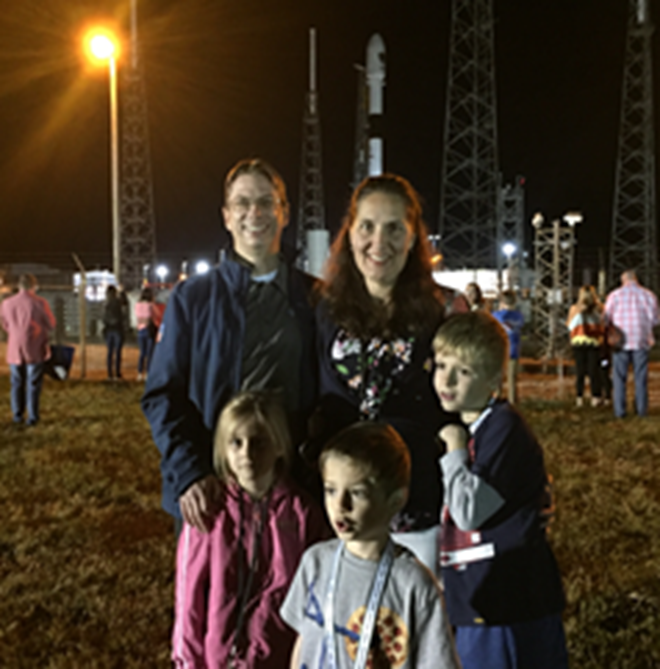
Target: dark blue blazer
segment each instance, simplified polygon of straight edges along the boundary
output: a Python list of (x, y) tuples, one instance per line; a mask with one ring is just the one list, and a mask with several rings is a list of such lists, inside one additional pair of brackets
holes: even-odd
[[(217, 419), (226, 402), (240, 387), (247, 293), (251, 269), (230, 257), (205, 275), (193, 277), (178, 284), (169, 299), (155, 349), (141, 406), (151, 426), (153, 438), (161, 454), (162, 492), (162, 508), (175, 517), (180, 518), (178, 499), (192, 483), (212, 473), (212, 440)], [(314, 315), (308, 299), (314, 280), (290, 266), (288, 288), (289, 304), (299, 324), (303, 345), (300, 374), (302, 412), (308, 412), (316, 401), (316, 368), (314, 354)]]

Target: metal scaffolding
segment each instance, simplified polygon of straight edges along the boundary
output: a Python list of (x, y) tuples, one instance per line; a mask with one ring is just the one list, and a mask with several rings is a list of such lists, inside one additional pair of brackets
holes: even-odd
[(496, 267), (495, 248), (499, 178), (496, 109), (496, 97), (492, 0), (452, 0), (452, 18), (450, 40), (449, 73), (447, 87), (441, 184), (439, 224), (440, 242), (447, 266), (451, 268)]
[(622, 99), (610, 250), (609, 284), (614, 286), (622, 272), (628, 269), (635, 269), (641, 281), (654, 290), (658, 289), (658, 267), (656, 201), (652, 58), (652, 36), (654, 28), (651, 22), (648, 0), (629, 0), (629, 12), (623, 82)]
[(539, 346), (540, 358), (547, 360), (562, 358), (568, 354), (568, 333), (565, 324), (572, 298), (575, 233), (575, 225), (581, 221), (580, 214), (568, 214), (564, 216), (565, 226), (560, 219), (555, 219), (550, 227), (543, 227), (545, 218), (538, 212), (531, 221), (535, 231), (534, 245), (535, 267), (535, 279), (532, 306), (532, 317), (535, 336)]
[(499, 282), (502, 287), (504, 270), (508, 270), (508, 288), (513, 289), (517, 286), (519, 278), (519, 270), (524, 268), (524, 177), (517, 176), (513, 184), (506, 184), (499, 188), (498, 193), (496, 250), (497, 256), (497, 266)]
[(131, 0), (131, 31), (130, 62), (121, 71), (120, 117), (121, 121), (120, 218), (120, 234), (121, 256), (119, 281), (128, 286), (139, 287), (143, 279), (143, 268), (147, 265), (153, 266), (156, 251), (155, 236), (155, 221), (146, 96), (140, 60), (137, 27), (137, 0)]
[(321, 143), (321, 130), (316, 82), (316, 30), (310, 27), (310, 70), (309, 89), (306, 95), (303, 119), (302, 142), (297, 229), (297, 265), (306, 272), (309, 267), (308, 231), (325, 230), (325, 218), (323, 188)]

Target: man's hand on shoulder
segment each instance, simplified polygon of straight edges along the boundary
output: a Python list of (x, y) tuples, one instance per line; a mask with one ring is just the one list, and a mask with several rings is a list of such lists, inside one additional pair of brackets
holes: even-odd
[(468, 436), (467, 430), (462, 425), (454, 424), (450, 424), (445, 426), (440, 430), (439, 435), (440, 439), (446, 444), (448, 453), (456, 450), (467, 448)]
[(222, 485), (219, 479), (214, 475), (209, 475), (192, 484), (179, 498), (179, 505), (184, 521), (202, 532), (208, 532), (211, 528), (218, 510), (218, 504)]

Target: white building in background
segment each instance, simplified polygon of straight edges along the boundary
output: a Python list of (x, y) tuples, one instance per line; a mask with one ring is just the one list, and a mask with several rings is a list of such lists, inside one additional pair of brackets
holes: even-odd
[[(100, 302), (105, 300), (106, 290), (109, 285), (117, 285), (115, 276), (110, 270), (91, 270), (86, 272), (86, 299), (93, 302)], [(81, 273), (79, 272), (73, 274), (74, 293), (78, 294), (81, 283)]]
[[(433, 273), (434, 280), (439, 284), (463, 292), (469, 283), (474, 282), (479, 285), (485, 298), (488, 299), (495, 299), (499, 293), (498, 273), (496, 269), (464, 269), (460, 270), (447, 270), (437, 271)], [(503, 286), (508, 286), (508, 278), (507, 274), (508, 270), (503, 270)]]

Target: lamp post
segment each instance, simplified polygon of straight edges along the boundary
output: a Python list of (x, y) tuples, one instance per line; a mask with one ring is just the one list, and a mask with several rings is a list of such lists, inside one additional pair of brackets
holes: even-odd
[(113, 272), (117, 283), (121, 283), (121, 237), (119, 211), (119, 163), (118, 130), (117, 74), (116, 62), (118, 53), (118, 43), (113, 34), (106, 31), (94, 31), (88, 34), (87, 41), (88, 49), (94, 60), (100, 63), (108, 62), (109, 76), (110, 102), (110, 144), (111, 166), (111, 203), (113, 244), (112, 242)]
[(162, 285), (165, 281), (165, 280), (169, 273), (169, 268), (165, 265), (162, 264), (157, 266), (155, 271), (158, 278)]
[(507, 262), (506, 266), (507, 268), (507, 279), (508, 289), (511, 290), (515, 289), (516, 281), (516, 277), (512, 276), (514, 275), (512, 259), (517, 250), (517, 247), (515, 243), (509, 241), (504, 243), (502, 246), (502, 251), (506, 258)]

